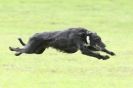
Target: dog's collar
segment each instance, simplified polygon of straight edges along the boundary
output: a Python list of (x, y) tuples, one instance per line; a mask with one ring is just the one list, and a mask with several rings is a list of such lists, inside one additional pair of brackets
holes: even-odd
[(90, 44), (90, 37), (88, 35), (86, 38), (87, 44)]
[(87, 46), (90, 46), (90, 37), (88, 36), (86, 36), (86, 43), (83, 45)]

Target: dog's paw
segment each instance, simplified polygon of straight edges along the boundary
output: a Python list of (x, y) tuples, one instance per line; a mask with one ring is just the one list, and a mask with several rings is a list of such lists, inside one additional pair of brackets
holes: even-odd
[(115, 56), (116, 54), (114, 52), (110, 52), (110, 55)]
[(104, 55), (101, 55), (97, 58), (99, 59), (106, 60), (110, 58), (108, 55), (102, 56)]
[(23, 53), (17, 52), (16, 51), (15, 56), (18, 56), (22, 54)]
[(108, 55), (104, 55), (106, 56), (103, 56), (102, 60), (106, 60), (110, 58)]
[(11, 47), (9, 47), (10, 52), (11, 51), (13, 51), (15, 50)]

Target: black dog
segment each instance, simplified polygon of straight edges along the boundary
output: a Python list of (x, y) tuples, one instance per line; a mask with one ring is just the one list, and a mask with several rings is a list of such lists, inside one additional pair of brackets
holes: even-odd
[(106, 52), (106, 53), (111, 55), (115, 55), (114, 53), (110, 51), (105, 48), (105, 44), (103, 43), (101, 39), (97, 34), (87, 30), (88, 29), (82, 28), (69, 28), (68, 30), (52, 32), (37, 33), (31, 37), (28, 43), (29, 44), (25, 44), (20, 37), (18, 40), (20, 41), (20, 43), (25, 47), (23, 48), (14, 48), (10, 47), (8, 48), (12, 51), (16, 51), (16, 54), (14, 55), (18, 56), (22, 54), (22, 53), (33, 54), (33, 53), (38, 54), (42, 54), (46, 48), (51, 47), (52, 47), (58, 50), (68, 53), (74, 53), (79, 50), (81, 50), (82, 54), (84, 54), (90, 56), (95, 57), (99, 59), (103, 59), (104, 60), (109, 58), (109, 56), (107, 55), (104, 56), (99, 54), (100, 53), (96, 53), (96, 51), (101, 51)]

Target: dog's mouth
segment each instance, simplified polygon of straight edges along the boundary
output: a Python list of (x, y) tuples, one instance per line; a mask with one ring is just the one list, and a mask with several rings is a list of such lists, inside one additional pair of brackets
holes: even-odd
[(92, 46), (89, 48), (95, 51), (101, 51), (105, 48), (103, 48), (98, 45), (94, 45), (96, 46)]
[(95, 46), (95, 50), (96, 48), (99, 52), (100, 51), (103, 49), (101, 47), (96, 44)]

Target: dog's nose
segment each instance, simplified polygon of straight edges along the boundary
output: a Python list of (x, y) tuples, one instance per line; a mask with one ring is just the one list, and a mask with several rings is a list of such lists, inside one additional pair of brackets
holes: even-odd
[(102, 42), (101, 47), (105, 48), (107, 46), (103, 43)]

